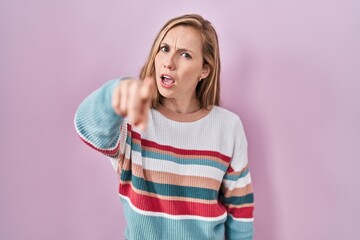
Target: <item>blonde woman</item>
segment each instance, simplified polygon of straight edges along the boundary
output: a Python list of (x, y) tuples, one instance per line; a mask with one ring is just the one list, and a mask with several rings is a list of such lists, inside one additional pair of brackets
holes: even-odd
[(253, 193), (247, 155), (247, 141), (241, 120), (237, 115), (219, 106), (220, 82), (220, 60), (217, 34), (210, 22), (197, 15), (185, 15), (169, 20), (156, 37), (147, 60), (141, 71), (139, 79), (128, 78), (112, 79), (88, 96), (80, 105), (75, 116), (75, 127), (82, 140), (93, 148), (109, 157), (120, 177), (119, 194), (122, 200), (124, 212), (127, 223), (125, 234), (127, 240), (158, 240), (253, 239)]

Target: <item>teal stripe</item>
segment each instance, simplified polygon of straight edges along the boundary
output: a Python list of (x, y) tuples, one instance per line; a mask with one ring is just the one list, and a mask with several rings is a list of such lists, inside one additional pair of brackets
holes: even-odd
[(126, 239), (133, 240), (137, 239), (156, 240), (189, 240), (224, 239), (225, 231), (225, 224), (226, 218), (215, 221), (206, 221), (190, 219), (174, 219), (157, 216), (150, 216), (137, 213), (131, 208), (126, 199), (121, 199), (124, 211), (125, 218), (127, 222), (126, 229), (125, 228)]
[(235, 181), (239, 179), (240, 178), (244, 177), (249, 173), (249, 169), (248, 168), (239, 175), (230, 175), (226, 174), (224, 178), (224, 179), (229, 180)]
[(139, 144), (132, 142), (130, 137), (127, 137), (127, 144), (131, 145), (132, 150), (141, 153), (143, 157), (152, 158), (158, 160), (163, 160), (172, 162), (183, 165), (198, 165), (209, 166), (217, 168), (225, 172), (227, 170), (227, 166), (213, 160), (204, 158), (181, 158), (173, 156), (169, 154), (154, 152), (142, 149), (140, 144)]
[(156, 183), (149, 181), (143, 179), (136, 176), (132, 175), (131, 171), (123, 170), (121, 176), (122, 181), (131, 181), (133, 185), (136, 189), (143, 190), (148, 192), (157, 194), (165, 196), (175, 196), (191, 198), (208, 200), (212, 200), (217, 199), (218, 191), (210, 189), (196, 187), (182, 186), (168, 184)]
[(244, 196), (239, 197), (239, 196), (228, 197), (224, 197), (222, 201), (225, 204), (241, 205), (243, 204), (252, 203), (254, 202), (254, 198), (253, 193), (251, 193)]
[(253, 240), (254, 234), (254, 224), (251, 220), (251, 222), (243, 222), (234, 220), (230, 214), (226, 222), (226, 231), (225, 229), (226, 236), (226, 240), (240, 240), (238, 239), (245, 240)]

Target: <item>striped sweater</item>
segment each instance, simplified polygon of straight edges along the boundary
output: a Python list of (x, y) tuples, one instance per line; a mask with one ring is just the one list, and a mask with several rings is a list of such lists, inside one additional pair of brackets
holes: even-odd
[(242, 123), (237, 115), (216, 105), (209, 111), (203, 109), (194, 113), (186, 114), (175, 113), (161, 106), (156, 109), (150, 108), (147, 129), (142, 131), (127, 122), (127, 118), (123, 118), (115, 114), (111, 106), (111, 96), (115, 87), (121, 79), (114, 79), (106, 83), (86, 98), (80, 105), (75, 114), (75, 127), (81, 139), (91, 147), (109, 157), (120, 178), (119, 191), (127, 224), (124, 237), (129, 240), (204, 240), (210, 239), (243, 240), (253, 239), (253, 194), (247, 156), (247, 142)]

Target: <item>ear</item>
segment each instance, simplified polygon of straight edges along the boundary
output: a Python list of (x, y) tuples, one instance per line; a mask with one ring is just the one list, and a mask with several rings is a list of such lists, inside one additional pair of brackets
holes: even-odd
[(203, 79), (207, 77), (210, 73), (210, 65), (208, 64), (204, 64), (203, 68), (201, 72), (200, 78)]

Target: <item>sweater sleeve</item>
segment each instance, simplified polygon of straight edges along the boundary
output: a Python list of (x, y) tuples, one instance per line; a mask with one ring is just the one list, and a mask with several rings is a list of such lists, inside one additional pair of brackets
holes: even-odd
[(74, 123), (77, 132), (81, 139), (89, 146), (110, 158), (115, 169), (119, 158), (124, 150), (124, 147), (126, 135), (126, 124), (123, 118), (115, 113), (111, 105), (112, 94), (121, 79), (114, 79), (107, 82), (84, 99), (79, 106), (75, 114)]
[(235, 126), (234, 137), (235, 139), (233, 153), (230, 164), (222, 182), (221, 193), (221, 200), (227, 209), (228, 215), (225, 225), (225, 230), (226, 240), (249, 240), (253, 239), (254, 228), (253, 224), (254, 220), (253, 218), (254, 202), (253, 191), (248, 163), (247, 152), (247, 141), (241, 121), (239, 118)]

